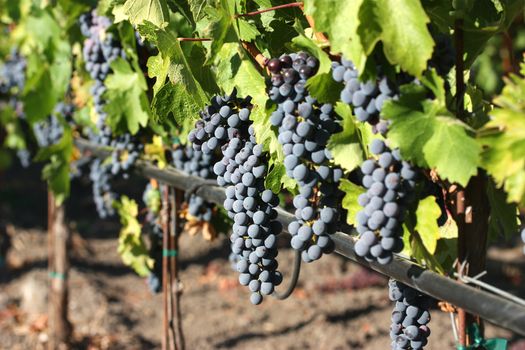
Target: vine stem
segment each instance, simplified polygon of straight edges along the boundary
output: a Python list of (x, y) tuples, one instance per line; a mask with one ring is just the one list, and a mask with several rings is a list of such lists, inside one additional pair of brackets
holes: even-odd
[[(305, 17), (307, 21), (312, 29), (317, 40), (318, 40), (323, 43), (328, 43), (329, 41), (328, 39), (323, 33), (316, 31), (315, 26), (315, 22), (313, 18), (313, 17), (310, 16), (305, 14)], [(303, 11), (304, 14), (304, 6), (300, 6)]]
[[(463, 24), (463, 19), (456, 19), (454, 26), (454, 38), (456, 53), (455, 61), (456, 69), (456, 109), (458, 119), (463, 119), (464, 109), (464, 93), (465, 89), (464, 78), (464, 68), (463, 55), (464, 47), (462, 26)], [(459, 335), (458, 339), (461, 346), (467, 346), (466, 331), (467, 316), (464, 309), (458, 307), (458, 321)], [(461, 189), (457, 192), (456, 199), (456, 213), (460, 220), (464, 218), (466, 209), (465, 208), (465, 193), (463, 189)], [(461, 229), (458, 233), (458, 255), (459, 259), (458, 270), (462, 273), (464, 271), (460, 271), (465, 255), (464, 233)], [(463, 226), (461, 221), (459, 226)]]
[(514, 73), (517, 74), (519, 73), (519, 68), (516, 62), (514, 55), (514, 48), (512, 38), (508, 30), (502, 33), (503, 37), (503, 44), (506, 50), (502, 50), (502, 55), (503, 67), (506, 74)]
[(257, 47), (253, 44), (249, 42), (244, 41), (240, 41), (243, 47), (257, 63), (262, 70), (266, 69), (266, 65), (269, 59), (263, 55)]
[(235, 18), (244, 17), (255, 16), (263, 13), (272, 11), (285, 8), (301, 7), (301, 9), (303, 5), (302, 2), (293, 2), (295, 3), (291, 3), (280, 5), (274, 6), (269, 8), (248, 13), (238, 14), (234, 16)]

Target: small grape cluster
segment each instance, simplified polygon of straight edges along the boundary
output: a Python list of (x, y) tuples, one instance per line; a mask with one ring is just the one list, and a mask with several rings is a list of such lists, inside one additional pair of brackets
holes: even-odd
[(332, 62), (332, 76), (335, 81), (344, 83), (344, 88), (341, 92), (340, 99), (345, 103), (353, 106), (353, 111), (357, 119), (362, 122), (367, 122), (373, 125), (374, 131), (378, 132), (381, 134), (386, 134), (388, 123), (380, 119), (380, 113), (384, 102), (395, 96), (395, 91), (387, 78), (382, 76), (378, 81), (370, 80), (362, 83), (359, 79), (359, 73), (351, 61), (342, 58), (341, 63), (337, 62)]
[(431, 318), (428, 310), (430, 306), (431, 300), (429, 297), (395, 280), (391, 279), (389, 282), (389, 299), (395, 303), (391, 318), (390, 336), (392, 340), (392, 350), (399, 350), (406, 349), (417, 350), (422, 349), (427, 343), (427, 339), (430, 334), (430, 330), (428, 324)]
[(33, 132), (37, 142), (40, 147), (46, 147), (58, 143), (62, 137), (64, 132), (64, 128), (58, 116), (59, 115), (63, 117), (64, 121), (71, 122), (74, 109), (72, 104), (61, 102), (55, 106), (54, 113), (42, 121), (33, 124)]
[(234, 220), (233, 229), (230, 238), (232, 252), (236, 255), (233, 259), (236, 263), (240, 284), (248, 287), (252, 293), (250, 299), (254, 305), (261, 304), (264, 295), (269, 295), (274, 292), (274, 288), (282, 282), (282, 275), (278, 270), (277, 253), (277, 235), (282, 231), (282, 225), (276, 220), (278, 212), (273, 208), (279, 204), (278, 198), (272, 191), (265, 188), (264, 179), (267, 172), (266, 164), (268, 159), (261, 146), (256, 143), (253, 126), (249, 120), (251, 105), (248, 99), (238, 99), (235, 91), (229, 96), (211, 98), (211, 104), (201, 114), (202, 119), (196, 122), (196, 127), (189, 135), (189, 139), (193, 144), (195, 150), (208, 154), (222, 150), (222, 159), (214, 164), (213, 170), (217, 177), (217, 183), (221, 186), (226, 186), (226, 198), (224, 205), (229, 217)]
[(115, 176), (121, 173), (124, 178), (128, 178), (129, 174), (128, 172), (132, 166), (140, 156), (144, 146), (138, 142), (136, 138), (127, 133), (126, 134), (120, 135), (110, 141), (110, 147), (113, 148), (111, 156), (112, 163), (111, 166), (111, 174)]
[[(192, 146), (179, 146), (172, 153), (173, 162), (175, 167), (191, 175), (201, 177), (205, 179), (211, 179), (215, 178), (213, 171), (214, 164), (219, 160), (216, 153), (204, 153), (201, 151), (194, 150)], [(188, 203), (188, 210), (190, 215), (201, 221), (211, 222), (214, 204), (207, 202), (201, 197), (193, 193), (191, 193), (186, 195), (186, 200)]]
[(0, 68), (0, 93), (5, 94), (11, 93), (16, 94), (21, 93), (25, 86), (26, 77), (25, 76), (27, 63), (24, 57), (22, 57), (16, 49), (13, 49), (10, 54), (7, 58), (4, 63)]
[(291, 245), (293, 249), (300, 251), (303, 261), (310, 262), (317, 260), (325, 253), (330, 253), (335, 247), (329, 235), (335, 232), (337, 219), (337, 206), (339, 194), (338, 185), (343, 173), (342, 169), (330, 164), (332, 157), (326, 146), (331, 135), (342, 130), (333, 111), (332, 105), (319, 103), (309, 95), (306, 86), (307, 79), (316, 73), (318, 66), (317, 59), (303, 52), (298, 52), (272, 59), (266, 64), (271, 73), (268, 95), (278, 104), (277, 110), (271, 114), (270, 122), (279, 128), (278, 140), (281, 144), (285, 156), (284, 163), (288, 176), (296, 180), (299, 186), (299, 194), (294, 197), (293, 204), (296, 210), (295, 215), (296, 219), (289, 224), (288, 231), (292, 234)]
[(364, 209), (356, 214), (357, 230), (360, 235), (355, 247), (356, 254), (370, 261), (376, 260), (382, 264), (388, 264), (393, 258), (393, 253), (399, 252), (403, 249), (402, 234), (402, 224), (404, 212), (404, 207), (411, 199), (417, 174), (410, 164), (401, 160), (399, 150), (392, 150), (382, 141), (374, 138), (370, 147), (371, 152), (377, 156), (377, 160), (373, 159), (366, 160), (360, 167), (363, 174), (362, 184), (368, 190), (358, 197), (358, 202)]

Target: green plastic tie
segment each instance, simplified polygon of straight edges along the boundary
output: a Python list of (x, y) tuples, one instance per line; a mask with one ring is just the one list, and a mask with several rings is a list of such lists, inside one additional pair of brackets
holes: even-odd
[(479, 327), (477, 323), (472, 323), (468, 328), (468, 334), (472, 340), (473, 344), (468, 346), (458, 345), (456, 350), (473, 350), (477, 349), (496, 350), (507, 350), (507, 340), (502, 338), (496, 338), (484, 339), (481, 335)]
[(66, 279), (66, 275), (65, 274), (51, 271), (49, 273), (49, 277), (53, 279), (57, 279), (64, 280)]
[(163, 256), (166, 257), (176, 257), (178, 254), (177, 250), (173, 250), (163, 249)]

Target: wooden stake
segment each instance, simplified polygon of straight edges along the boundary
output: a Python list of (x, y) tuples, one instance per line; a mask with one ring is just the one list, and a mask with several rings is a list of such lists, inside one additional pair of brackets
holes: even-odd
[(165, 253), (169, 250), (168, 239), (169, 234), (168, 219), (168, 185), (161, 185), (162, 204), (161, 217), (163, 236), (162, 273), (163, 307), (163, 327), (162, 350), (167, 350), (169, 343), (169, 301), (168, 280), (169, 276), (168, 265), (168, 257)]
[[(455, 217), (458, 227), (458, 267), (462, 269), (461, 273), (470, 276), (474, 276), (485, 270), (488, 232), (488, 222), (490, 211), (487, 194), (487, 175), (482, 169), (478, 169), (478, 174), (471, 178), (465, 189), (457, 191)], [(464, 76), (464, 66), (463, 55), (464, 51), (463, 20), (457, 19), (455, 23), (454, 37), (456, 50), (456, 106), (458, 119), (465, 119), (464, 102), (465, 87)], [(458, 308), (459, 343), (463, 346), (470, 345), (467, 333), (467, 326), (474, 322), (479, 323), (482, 332), (483, 326), (481, 320), (473, 315), (467, 314), (465, 310)]]
[(174, 253), (170, 255), (171, 262), (170, 267), (171, 284), (172, 288), (171, 292), (172, 300), (172, 325), (174, 336), (176, 349), (181, 350), (185, 350), (185, 342), (182, 324), (181, 308), (180, 307), (181, 297), (182, 293), (181, 284), (178, 273), (178, 267), (179, 235), (181, 228), (181, 224), (178, 219), (178, 211), (181, 206), (183, 193), (179, 190), (173, 188), (170, 199), (171, 201), (171, 232), (170, 237), (171, 245), (170, 249)]
[(49, 327), (49, 336), (48, 349), (52, 350), (59, 349), (67, 349), (72, 331), (72, 327), (68, 319), (68, 297), (67, 280), (69, 264), (68, 253), (67, 255), (70, 236), (69, 230), (65, 223), (64, 205), (57, 205), (54, 197), (51, 191), (48, 191), (48, 269), (50, 280), (49, 303), (49, 315), (48, 319)]

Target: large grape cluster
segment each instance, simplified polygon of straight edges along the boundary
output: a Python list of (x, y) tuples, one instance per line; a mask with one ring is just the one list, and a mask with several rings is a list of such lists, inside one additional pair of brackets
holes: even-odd
[(371, 142), (370, 150), (378, 159), (368, 159), (360, 166), (363, 175), (362, 184), (368, 190), (359, 196), (358, 202), (364, 209), (356, 214), (357, 230), (360, 235), (355, 247), (356, 254), (370, 261), (376, 260), (382, 264), (387, 264), (393, 259), (393, 253), (402, 251), (403, 245), (401, 237), (403, 232), (402, 225), (405, 205), (409, 203), (415, 186), (416, 172), (410, 164), (401, 160), (399, 150), (390, 150), (382, 140), (376, 139)]
[[(357, 199), (363, 209), (356, 214), (357, 230), (360, 235), (355, 247), (356, 254), (370, 261), (376, 261), (382, 264), (386, 264), (393, 260), (393, 253), (399, 252), (403, 249), (402, 234), (402, 225), (405, 207), (409, 204), (414, 190), (417, 171), (412, 165), (401, 159), (399, 149), (390, 149), (382, 140), (374, 139), (369, 146), (370, 151), (377, 157), (365, 161), (360, 167), (363, 174), (362, 185), (368, 190)], [(353, 111), (358, 120), (371, 124), (374, 132), (386, 136), (389, 124), (380, 118), (380, 113), (383, 105), (387, 100), (396, 98), (396, 91), (393, 84), (385, 77), (365, 82), (359, 80), (359, 73), (351, 61), (342, 58), (340, 62), (332, 62), (332, 76), (335, 81), (343, 82), (345, 86), (341, 93), (341, 100), (352, 106)], [(405, 76), (400, 76), (398, 80), (405, 80)]]
[(111, 25), (110, 19), (106, 17), (97, 15), (95, 10), (82, 15), (79, 17), (81, 33), (86, 37), (83, 44), (83, 56), (85, 63), (85, 68), (94, 82), (91, 88), (91, 93), (93, 97), (94, 107), (98, 117), (96, 122), (97, 130), (89, 133), (89, 139), (96, 144), (113, 147), (111, 158), (111, 163), (105, 162), (92, 162), (90, 178), (93, 182), (93, 192), (97, 209), (101, 217), (113, 216), (112, 200), (116, 198), (116, 194), (111, 191), (110, 180), (120, 173), (127, 179), (129, 169), (138, 158), (142, 147), (133, 136), (127, 134), (115, 136), (106, 122), (107, 115), (104, 109), (105, 102), (103, 97), (106, 87), (104, 82), (110, 72), (110, 64), (119, 57), (125, 58), (125, 54), (118, 41), (108, 29)]
[(111, 171), (111, 164), (97, 158), (92, 161), (90, 168), (90, 179), (92, 182), (92, 191), (95, 204), (98, 213), (101, 218), (106, 218), (115, 215), (115, 210), (112, 205), (114, 200), (118, 197), (116, 195), (111, 189), (110, 182), (112, 178)]
[(269, 93), (270, 99), (278, 104), (277, 110), (271, 114), (271, 124), (279, 127), (278, 140), (281, 144), (285, 156), (284, 163), (288, 176), (296, 180), (299, 186), (299, 194), (294, 197), (293, 202), (295, 209), (295, 220), (289, 224), (288, 229), (292, 235), (291, 246), (296, 250), (301, 251), (302, 261), (311, 262), (320, 258), (323, 253), (330, 253), (334, 246), (329, 235), (335, 232), (337, 222), (338, 184), (343, 172), (341, 168), (330, 164), (332, 157), (326, 146), (331, 134), (341, 131), (331, 104), (320, 104), (309, 94), (305, 87), (308, 78), (316, 73), (318, 66), (317, 59), (303, 52), (298, 52), (272, 59), (267, 63), (271, 74)]
[(427, 296), (410, 287), (407, 286), (395, 280), (391, 279), (389, 282), (389, 297), (395, 304), (391, 318), (390, 336), (392, 340), (392, 350), (399, 350), (406, 349), (417, 350), (422, 349), (427, 343), (427, 339), (430, 334), (430, 330), (428, 324), (431, 318), (428, 310), (430, 305), (431, 299)]
[[(173, 162), (175, 167), (191, 175), (201, 177), (205, 179), (212, 179), (216, 178), (213, 172), (213, 166), (219, 159), (216, 152), (204, 153), (201, 151), (194, 150), (192, 146), (179, 146), (172, 153)], [(193, 193), (186, 194), (186, 199), (188, 203), (188, 208), (189, 214), (197, 219), (197, 220), (209, 222), (211, 221), (214, 207), (212, 203), (207, 202), (201, 197)]]
[(90, 134), (90, 138), (95, 142), (102, 145), (109, 145), (111, 141), (111, 130), (106, 123), (107, 114), (104, 111), (104, 103), (103, 95), (106, 89), (104, 82), (110, 71), (110, 65), (112, 61), (119, 57), (125, 57), (125, 53), (120, 46), (118, 41), (113, 36), (113, 34), (107, 31), (111, 23), (109, 18), (102, 16), (98, 16), (94, 9), (92, 12), (84, 14), (80, 16), (80, 26), (82, 34), (86, 37), (83, 47), (83, 55), (85, 62), (85, 67), (94, 82), (91, 88), (95, 110), (98, 116), (97, 123), (98, 132)]
[(230, 218), (234, 220), (233, 229), (230, 238), (232, 251), (236, 256), (236, 267), (241, 285), (247, 286), (252, 293), (250, 299), (253, 304), (261, 304), (264, 295), (273, 294), (275, 286), (281, 284), (282, 276), (277, 270), (277, 235), (282, 231), (282, 225), (276, 220), (277, 214), (274, 208), (279, 203), (278, 198), (272, 191), (265, 188), (264, 181), (267, 170), (267, 155), (263, 151), (262, 146), (256, 143), (253, 126), (249, 120), (251, 106), (248, 99), (238, 99), (235, 92), (231, 96), (213, 97), (210, 104), (201, 114), (202, 119), (196, 122), (196, 127), (189, 135), (189, 139), (193, 144), (195, 150), (208, 154), (222, 150), (222, 159), (215, 163), (213, 170), (217, 177), (217, 183), (221, 186), (226, 186), (226, 199), (223, 204)]
[(380, 119), (380, 112), (385, 101), (395, 96), (395, 91), (391, 83), (386, 77), (382, 77), (377, 80), (369, 80), (363, 83), (359, 79), (359, 73), (351, 61), (342, 58), (341, 63), (337, 62), (332, 62), (332, 76), (335, 81), (344, 83), (344, 88), (341, 92), (340, 97), (342, 102), (353, 106), (353, 111), (357, 119), (362, 122), (367, 122), (373, 125), (374, 130), (385, 135), (388, 124)]

